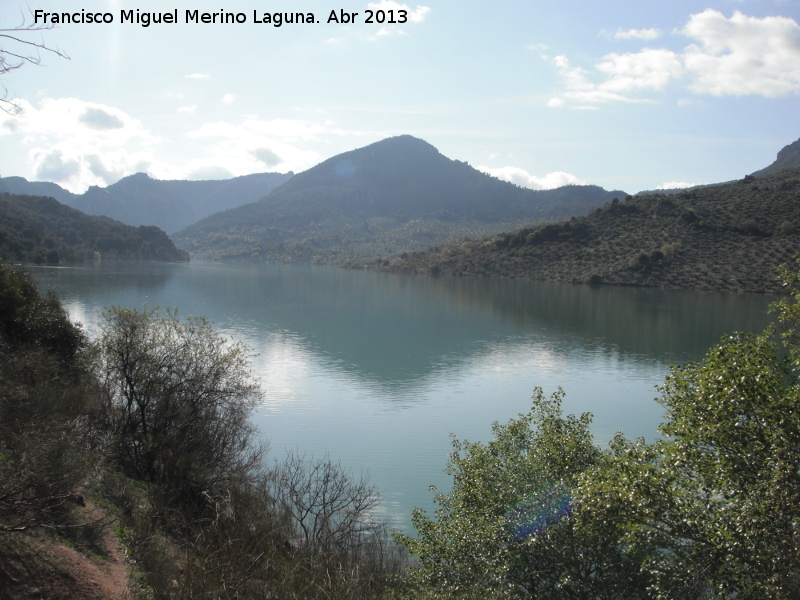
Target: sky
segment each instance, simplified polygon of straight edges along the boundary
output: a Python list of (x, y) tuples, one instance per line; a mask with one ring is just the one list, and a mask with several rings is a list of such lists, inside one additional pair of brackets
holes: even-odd
[(800, 138), (800, 0), (604, 0), (492, 0), (423, 0), (406, 4), (395, 0), (52, 0), (0, 0), (0, 29), (46, 26), (44, 30), (5, 32), (59, 51), (66, 57), (0, 37), (0, 51), (38, 57), (39, 62), (0, 73), (7, 109), (0, 113), (0, 176), (21, 176), (33, 181), (52, 181), (76, 193), (92, 185), (105, 186), (140, 171), (158, 179), (219, 179), (260, 172), (301, 172), (334, 155), (396, 135), (409, 134), (429, 142), (444, 155), (523, 186), (541, 190), (571, 183), (590, 184), (630, 193), (663, 187), (680, 187), (738, 179), (771, 163), (782, 147)]

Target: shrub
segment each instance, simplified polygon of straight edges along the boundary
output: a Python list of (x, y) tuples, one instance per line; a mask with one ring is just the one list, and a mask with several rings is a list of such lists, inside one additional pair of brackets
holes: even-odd
[(254, 442), (254, 430), (250, 420), (252, 408), (260, 396), (260, 389), (250, 378), (247, 350), (242, 344), (229, 342), (217, 334), (206, 319), (194, 317), (181, 320), (174, 311), (161, 315), (157, 309), (143, 310), (112, 308), (104, 313), (96, 369), (103, 391), (106, 423), (115, 437), (118, 461), (129, 474), (162, 487), (166, 502), (187, 508), (206, 504), (206, 495), (216, 493), (232, 480), (255, 471), (260, 463), (263, 448)]

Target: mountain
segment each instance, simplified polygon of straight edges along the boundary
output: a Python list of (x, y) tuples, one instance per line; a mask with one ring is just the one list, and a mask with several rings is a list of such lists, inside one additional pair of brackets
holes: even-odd
[(779, 170), (760, 179), (749, 175), (740, 181), (683, 191), (673, 196), (654, 194), (614, 200), (586, 216), (559, 223), (524, 228), (484, 240), (415, 253), (374, 263), (373, 267), (385, 270), (438, 274), (495, 276), (538, 279), (555, 281), (779, 293), (782, 288), (775, 279), (775, 266), (791, 262), (800, 251), (800, 168)]
[(84, 194), (72, 194), (54, 183), (30, 182), (20, 177), (8, 177), (0, 179), (0, 192), (19, 194), (50, 196), (87, 214), (106, 216), (130, 225), (154, 225), (168, 232), (180, 230), (202, 218), (219, 211), (255, 201), (291, 178), (292, 173), (264, 173), (248, 175), (225, 180), (195, 181), (169, 180), (155, 180), (142, 172), (125, 178), (105, 188), (92, 186)]
[(13, 176), (0, 178), (0, 193), (23, 195), (51, 197), (64, 204), (70, 206), (75, 202), (79, 195), (74, 194), (54, 183), (48, 182), (29, 182), (26, 178)]
[(770, 165), (760, 170), (753, 173), (752, 176), (757, 177), (763, 177), (777, 172), (782, 169), (792, 169), (800, 166), (800, 139), (799, 139), (781, 149), (778, 153), (775, 161)]
[(210, 216), (175, 235), (176, 244), (195, 255), (224, 260), (358, 261), (501, 232), (527, 224), (582, 214), (620, 194), (592, 186), (572, 186), (546, 191), (529, 190), (484, 174), (465, 163), (447, 158), (425, 141), (405, 135), (384, 140), (365, 147), (338, 155), (298, 175), (257, 202)]
[(105, 217), (88, 216), (49, 197), (0, 193), (0, 258), (7, 261), (43, 264), (55, 264), (99, 257), (121, 259), (135, 259), (176, 262), (189, 260), (185, 252), (178, 250), (163, 231), (153, 226), (129, 226)]
[[(774, 173), (782, 169), (800, 167), (800, 138), (794, 142), (786, 146), (778, 152), (776, 160), (768, 166), (752, 173), (750, 177), (763, 177)], [(702, 184), (686, 188), (672, 188), (641, 191), (636, 195), (650, 195), (654, 194), (669, 195), (673, 195), (685, 190), (694, 190), (710, 186), (721, 185), (725, 183), (733, 183), (730, 181), (708, 184)]]

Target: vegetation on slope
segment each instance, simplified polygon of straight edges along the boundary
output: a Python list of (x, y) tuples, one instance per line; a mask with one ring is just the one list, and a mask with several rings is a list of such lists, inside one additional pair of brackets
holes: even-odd
[(385, 270), (440, 274), (517, 277), (557, 281), (762, 292), (778, 292), (781, 286), (774, 280), (774, 267), (790, 260), (800, 249), (800, 169), (794, 168), (757, 179), (750, 176), (733, 183), (685, 191), (673, 196), (649, 195), (616, 199), (586, 216), (548, 225), (528, 227), (487, 239), (427, 250), (377, 262), (374, 266)]
[(0, 194), (0, 260), (39, 264), (55, 264), (79, 261), (89, 258), (137, 259), (163, 261), (188, 261), (188, 256), (184, 251), (178, 250), (163, 231), (153, 226), (132, 227), (104, 217), (89, 216), (47, 197)]
[(535, 191), (519, 187), (484, 174), (464, 163), (446, 158), (428, 143), (410, 136), (399, 136), (336, 156), (293, 178), (258, 202), (213, 215), (178, 233), (175, 242), (194, 255), (223, 260), (321, 261), (330, 262), (358, 261), (501, 232), (524, 224), (557, 219), (585, 213), (611, 199), (614, 194), (593, 186), (568, 186), (555, 190)]

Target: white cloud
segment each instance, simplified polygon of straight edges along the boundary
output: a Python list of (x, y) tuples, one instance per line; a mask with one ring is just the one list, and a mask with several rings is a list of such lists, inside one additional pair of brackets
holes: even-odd
[(190, 114), (195, 112), (197, 108), (197, 104), (192, 104), (194, 105), (190, 105), (178, 107), (177, 112), (182, 113), (186, 113)]
[(79, 118), (80, 122), (94, 129), (102, 130), (117, 129), (123, 128), (125, 125), (122, 119), (117, 115), (102, 108), (92, 107), (88, 107)]
[(225, 94), (222, 99), (222, 102), (227, 105), (232, 105), (235, 100), (235, 96), (232, 94)]
[(596, 65), (596, 69), (608, 78), (596, 87), (603, 91), (627, 95), (642, 91), (662, 91), (670, 81), (682, 75), (683, 67), (675, 52), (663, 49), (646, 49), (638, 53), (610, 54), (605, 57), (603, 61)]
[(686, 189), (698, 186), (703, 184), (694, 183), (682, 181), (672, 181), (668, 182), (664, 182), (655, 189), (662, 190)]
[(195, 73), (191, 74), (187, 74), (184, 78), (191, 79), (209, 79), (210, 75), (209, 74), (199, 73)]
[(730, 19), (715, 10), (709, 9), (691, 16), (689, 23), (679, 32), (698, 41), (684, 50), (683, 60), (692, 77), (690, 88), (697, 93), (719, 96), (728, 95), (759, 95), (767, 97), (775, 97), (800, 92), (800, 25), (792, 19), (785, 17), (753, 18), (736, 11)]
[(552, 98), (546, 103), (551, 107), (560, 107), (568, 104), (574, 108), (593, 108), (598, 104), (609, 102), (641, 102), (646, 100), (626, 95), (631, 91), (634, 84), (634, 72), (643, 70), (643, 66), (634, 59), (617, 55), (609, 55), (602, 67), (607, 76), (607, 80), (599, 84), (592, 82), (588, 71), (580, 67), (573, 67), (565, 56), (561, 55), (549, 59), (561, 74), (564, 89), (561, 96)]
[(553, 189), (567, 185), (585, 185), (586, 182), (572, 174), (561, 171), (552, 172), (547, 174), (543, 177), (539, 177), (532, 175), (522, 168), (510, 166), (496, 167), (492, 167), (478, 166), (477, 169), (499, 179), (513, 183), (522, 187), (538, 190)]
[(266, 119), (250, 116), (237, 123), (219, 121), (206, 123), (186, 134), (189, 138), (201, 140), (212, 156), (206, 160), (213, 164), (222, 166), (236, 173), (262, 172), (266, 165), (272, 170), (283, 171), (301, 171), (316, 165), (322, 158), (316, 150), (310, 149), (332, 136), (346, 135), (331, 124), (294, 119)]
[[(257, 116), (244, 116), (235, 121), (214, 121), (195, 125), (193, 129), (185, 129), (192, 122), (194, 106), (182, 107), (185, 118), (173, 119), (175, 108), (153, 117), (154, 127), (147, 127), (124, 111), (111, 106), (70, 98), (48, 98), (34, 104), (21, 100), (23, 110), (16, 118), (0, 112), (0, 142), (4, 146), (12, 141), (27, 154), (26, 171), (13, 174), (41, 180), (53, 181), (76, 193), (84, 192), (91, 185), (106, 186), (134, 172), (145, 172), (158, 179), (221, 178), (266, 171), (297, 172), (312, 167), (335, 151), (354, 147), (368, 136), (371, 141), (375, 134), (341, 130), (333, 122), (296, 119), (264, 119)], [(163, 138), (152, 133), (157, 125)]]
[(645, 29), (637, 29), (623, 30), (619, 29), (612, 35), (616, 39), (628, 39), (651, 40), (658, 39), (661, 35), (661, 31), (656, 28), (649, 28)]
[[(19, 102), (23, 110), (15, 117), (0, 115), (0, 135), (18, 135), (28, 150), (32, 171), (37, 179), (52, 180), (73, 191), (82, 191), (90, 185), (107, 185), (125, 174), (138, 170), (152, 159), (148, 152), (142, 149), (154, 144), (159, 139), (135, 119), (118, 108), (73, 98), (45, 98), (37, 106), (23, 100)], [(140, 150), (132, 151), (127, 148), (137, 144)]]
[(273, 151), (269, 148), (264, 147), (260, 148), (257, 148), (251, 151), (254, 156), (268, 168), (273, 167), (281, 163), (281, 158)]
[[(608, 54), (596, 61), (591, 69), (571, 65), (567, 56), (543, 56), (561, 75), (563, 91), (546, 103), (552, 107), (591, 108), (603, 103), (653, 101), (653, 93), (666, 91), (670, 85), (684, 85), (684, 91), (717, 96), (734, 95), (756, 95), (774, 97), (800, 92), (800, 25), (790, 17), (749, 17), (737, 11), (729, 19), (716, 10), (708, 9), (691, 16), (687, 24), (672, 34), (690, 38), (695, 41), (679, 51), (662, 48), (645, 48), (637, 52)], [(616, 38), (649, 40), (657, 37), (658, 30), (634, 29), (615, 33)]]

